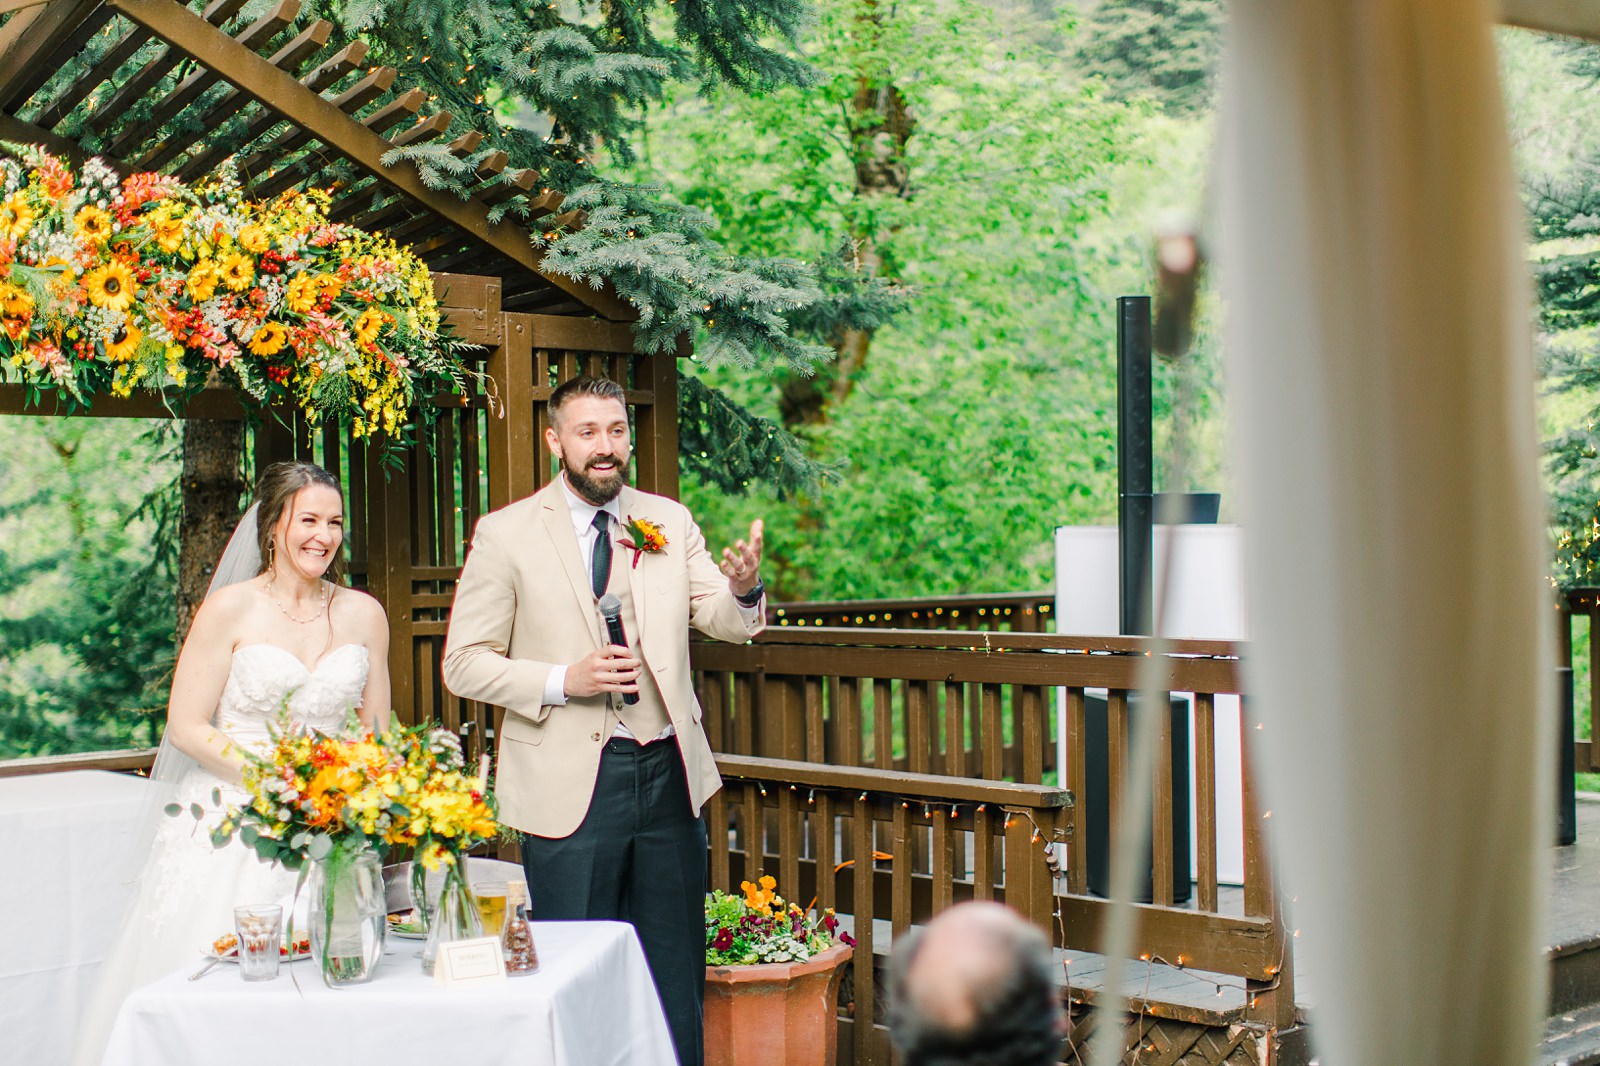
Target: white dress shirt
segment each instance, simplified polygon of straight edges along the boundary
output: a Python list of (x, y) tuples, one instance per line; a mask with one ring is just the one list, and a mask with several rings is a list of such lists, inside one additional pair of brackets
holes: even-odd
[[(610, 514), (613, 525), (621, 525), (620, 506), (616, 498), (599, 507), (582, 498), (572, 491), (562, 472), (561, 487), (565, 495), (586, 573), (592, 573), (592, 559), (598, 531), (593, 525), (596, 512), (603, 510)], [(549, 672), (541, 701), (548, 706), (562, 706), (566, 704), (565, 679), (568, 666), (558, 664)], [(753, 606), (747, 607), (742, 604), (736, 604), (747, 622), (755, 622), (765, 607), (764, 596)], [(612, 736), (636, 739), (619, 719)], [(658, 740), (675, 735), (675, 727), (669, 722), (654, 739)]]

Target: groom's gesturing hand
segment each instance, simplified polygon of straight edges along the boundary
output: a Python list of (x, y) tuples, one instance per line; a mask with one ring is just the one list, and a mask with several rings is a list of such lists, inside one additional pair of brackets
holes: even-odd
[(751, 525), (748, 540), (739, 539), (732, 548), (724, 548), (719, 568), (728, 579), (730, 588), (737, 597), (747, 595), (759, 582), (759, 568), (762, 552), (764, 522), (758, 518)]
[(638, 680), (641, 664), (626, 647), (609, 645), (591, 653), (569, 667), (565, 673), (564, 690), (568, 697), (588, 697), (608, 692), (633, 693), (638, 691)]

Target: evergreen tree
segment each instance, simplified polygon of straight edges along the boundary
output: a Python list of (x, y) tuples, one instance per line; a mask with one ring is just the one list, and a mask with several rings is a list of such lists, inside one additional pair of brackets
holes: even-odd
[(1221, 0), (1090, 0), (1077, 36), (1076, 58), (1085, 72), (1098, 75), (1117, 98), (1147, 97), (1176, 113), (1198, 113), (1211, 108), (1221, 49)]

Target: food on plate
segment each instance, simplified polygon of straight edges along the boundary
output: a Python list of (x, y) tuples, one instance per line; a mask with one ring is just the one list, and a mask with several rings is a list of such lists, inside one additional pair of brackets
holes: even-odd
[[(221, 958), (231, 958), (237, 954), (238, 944), (238, 937), (230, 933), (216, 938), (211, 944), (213, 954)], [(293, 957), (297, 958), (310, 954), (309, 936), (302, 936), (297, 938), (294, 944)], [(280, 943), (280, 957), (290, 957), (289, 947)]]

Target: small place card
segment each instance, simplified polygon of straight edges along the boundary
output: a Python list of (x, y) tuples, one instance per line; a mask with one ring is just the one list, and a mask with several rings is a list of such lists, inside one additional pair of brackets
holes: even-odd
[(500, 942), (497, 937), (483, 937), (440, 944), (435, 964), (434, 975), (436, 983), (445, 986), (463, 986), (503, 982), (506, 978)]

